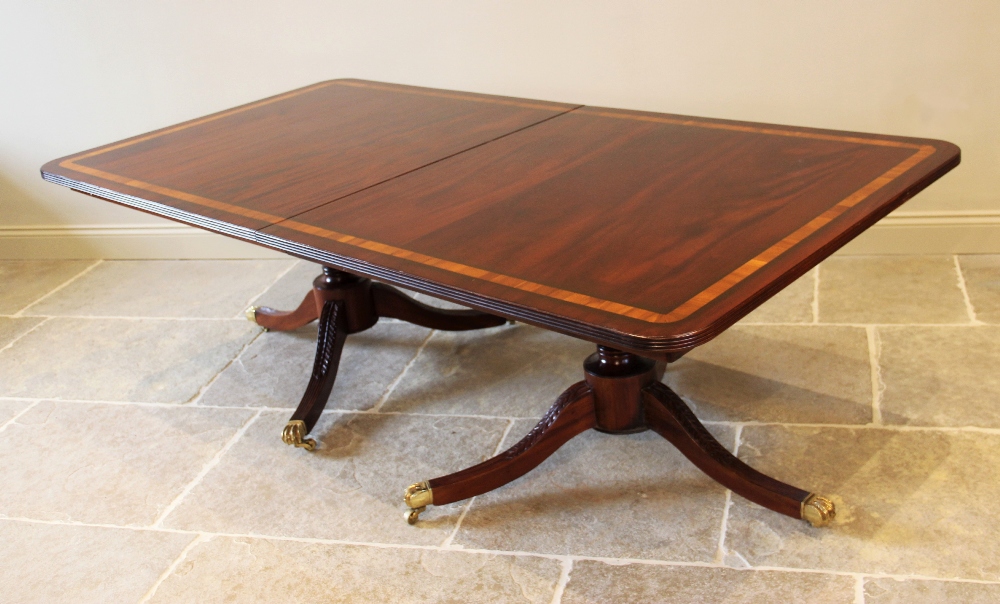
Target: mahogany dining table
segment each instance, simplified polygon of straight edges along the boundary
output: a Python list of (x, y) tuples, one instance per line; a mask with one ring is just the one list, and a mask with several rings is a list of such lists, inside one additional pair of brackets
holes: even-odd
[[(569, 387), (525, 438), (503, 453), (462, 471), (412, 484), (403, 495), (411, 525), (427, 505), (444, 505), (496, 489), (529, 472), (570, 439), (589, 428), (615, 434), (655, 430), (709, 476), (741, 496), (780, 513), (823, 527), (836, 516), (830, 499), (756, 472), (714, 439), (681, 398), (661, 381), (665, 365), (712, 339), (960, 162), (958, 146), (938, 140), (826, 130), (567, 104), (340, 78), (320, 83), (49, 162), (41, 169), (43, 179), (100, 198), (316, 262), (324, 269), (296, 311), (250, 308), (247, 317), (269, 330), (290, 330), (319, 319), (316, 358), (304, 396), (281, 435), (285, 443), (312, 450), (316, 441), (309, 437), (330, 395), (346, 336), (371, 328), (382, 316), (441, 330), (471, 330), (516, 320), (595, 343), (596, 351), (583, 362), (583, 380)], [(445, 310), (420, 303), (392, 284), (465, 305), (470, 310)]]

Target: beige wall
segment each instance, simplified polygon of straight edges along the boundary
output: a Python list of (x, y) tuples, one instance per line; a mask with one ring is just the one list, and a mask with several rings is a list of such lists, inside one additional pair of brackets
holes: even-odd
[[(618, 107), (948, 139), (963, 147), (963, 165), (904, 207), (911, 220), (1000, 226), (1000, 1), (871, 0), (852, 2), (748, 0), (720, 2), (530, 1), (480, 2), (341, 2), (309, 0), (222, 2), (201, 0), (140, 1), (0, 0), (0, 247), (11, 233), (32, 233), (40, 225), (81, 226), (163, 225), (160, 220), (42, 183), (37, 168), (49, 159), (324, 79), (352, 77)], [(987, 245), (999, 230), (987, 231)]]

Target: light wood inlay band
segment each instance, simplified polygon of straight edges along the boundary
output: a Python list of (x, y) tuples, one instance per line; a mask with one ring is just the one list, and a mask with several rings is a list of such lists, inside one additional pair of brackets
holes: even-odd
[(76, 163), (81, 160), (264, 105), (276, 102), (330, 85), (365, 87), (417, 94), (552, 110), (552, 105), (468, 96), (457, 93), (417, 90), (360, 82), (326, 82), (246, 105), (85, 153), (60, 162), (60, 167), (213, 209), (286, 227), (300, 232), (469, 277), (582, 306), (655, 324), (673, 323), (686, 318), (772, 261), (933, 154), (936, 147), (897, 141), (739, 125), (620, 113), (583, 108), (574, 112), (611, 118), (656, 122), (682, 126), (721, 129), (768, 135), (787, 136), (852, 143), (915, 149), (915, 153), (702, 291), (667, 313), (660, 313), (549, 286), (423, 254), (387, 244), (345, 234), (285, 218), (111, 173)]

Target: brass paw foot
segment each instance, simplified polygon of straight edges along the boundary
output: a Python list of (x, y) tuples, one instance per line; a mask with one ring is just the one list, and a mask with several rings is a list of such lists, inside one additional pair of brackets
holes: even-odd
[(316, 441), (311, 438), (304, 438), (306, 434), (305, 422), (301, 420), (292, 420), (287, 423), (282, 432), (282, 441), (287, 444), (297, 447), (303, 448), (310, 451), (314, 450), (316, 446)]
[(418, 520), (420, 513), (424, 511), (427, 505), (433, 505), (433, 494), (429, 484), (426, 482), (416, 483), (411, 485), (405, 490), (404, 497), (404, 501), (410, 509), (404, 515), (409, 525), (414, 525)]
[(813, 527), (822, 527), (828, 525), (836, 516), (836, 511), (834, 503), (826, 497), (811, 494), (801, 503), (801, 519), (808, 521)]

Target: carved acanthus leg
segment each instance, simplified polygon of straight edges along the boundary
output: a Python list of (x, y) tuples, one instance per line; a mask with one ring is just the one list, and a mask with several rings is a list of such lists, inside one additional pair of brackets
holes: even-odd
[(426, 505), (442, 505), (469, 498), (498, 488), (522, 476), (533, 469), (576, 435), (595, 426), (594, 397), (590, 387), (584, 382), (579, 382), (565, 391), (536, 426), (523, 439), (506, 451), (480, 464), (452, 474), (412, 485), (406, 491), (404, 500), (410, 510), (407, 514), (407, 519), (412, 525)]
[(318, 333), (316, 357), (309, 383), (300, 403), (283, 431), (282, 440), (287, 444), (312, 450), (315, 448), (315, 440), (304, 438), (314, 428), (328, 400), (335, 381), (342, 351), (347, 334), (345, 327), (345, 310), (343, 301), (331, 300), (325, 303), (321, 312)]
[(433, 329), (449, 331), (458, 331), (471, 330), (502, 325), (507, 321), (503, 318), (473, 310), (457, 310), (436, 308), (420, 302), (387, 285), (375, 283), (372, 288), (376, 313), (381, 317), (400, 319), (414, 324)]
[(784, 483), (760, 473), (738, 459), (717, 441), (699, 421), (679, 396), (662, 383), (656, 382), (645, 387), (643, 391), (643, 405), (648, 426), (669, 441), (700, 469), (713, 479), (745, 498), (767, 508), (792, 517), (806, 520), (815, 526), (827, 525), (835, 516), (834, 504), (827, 499)]

